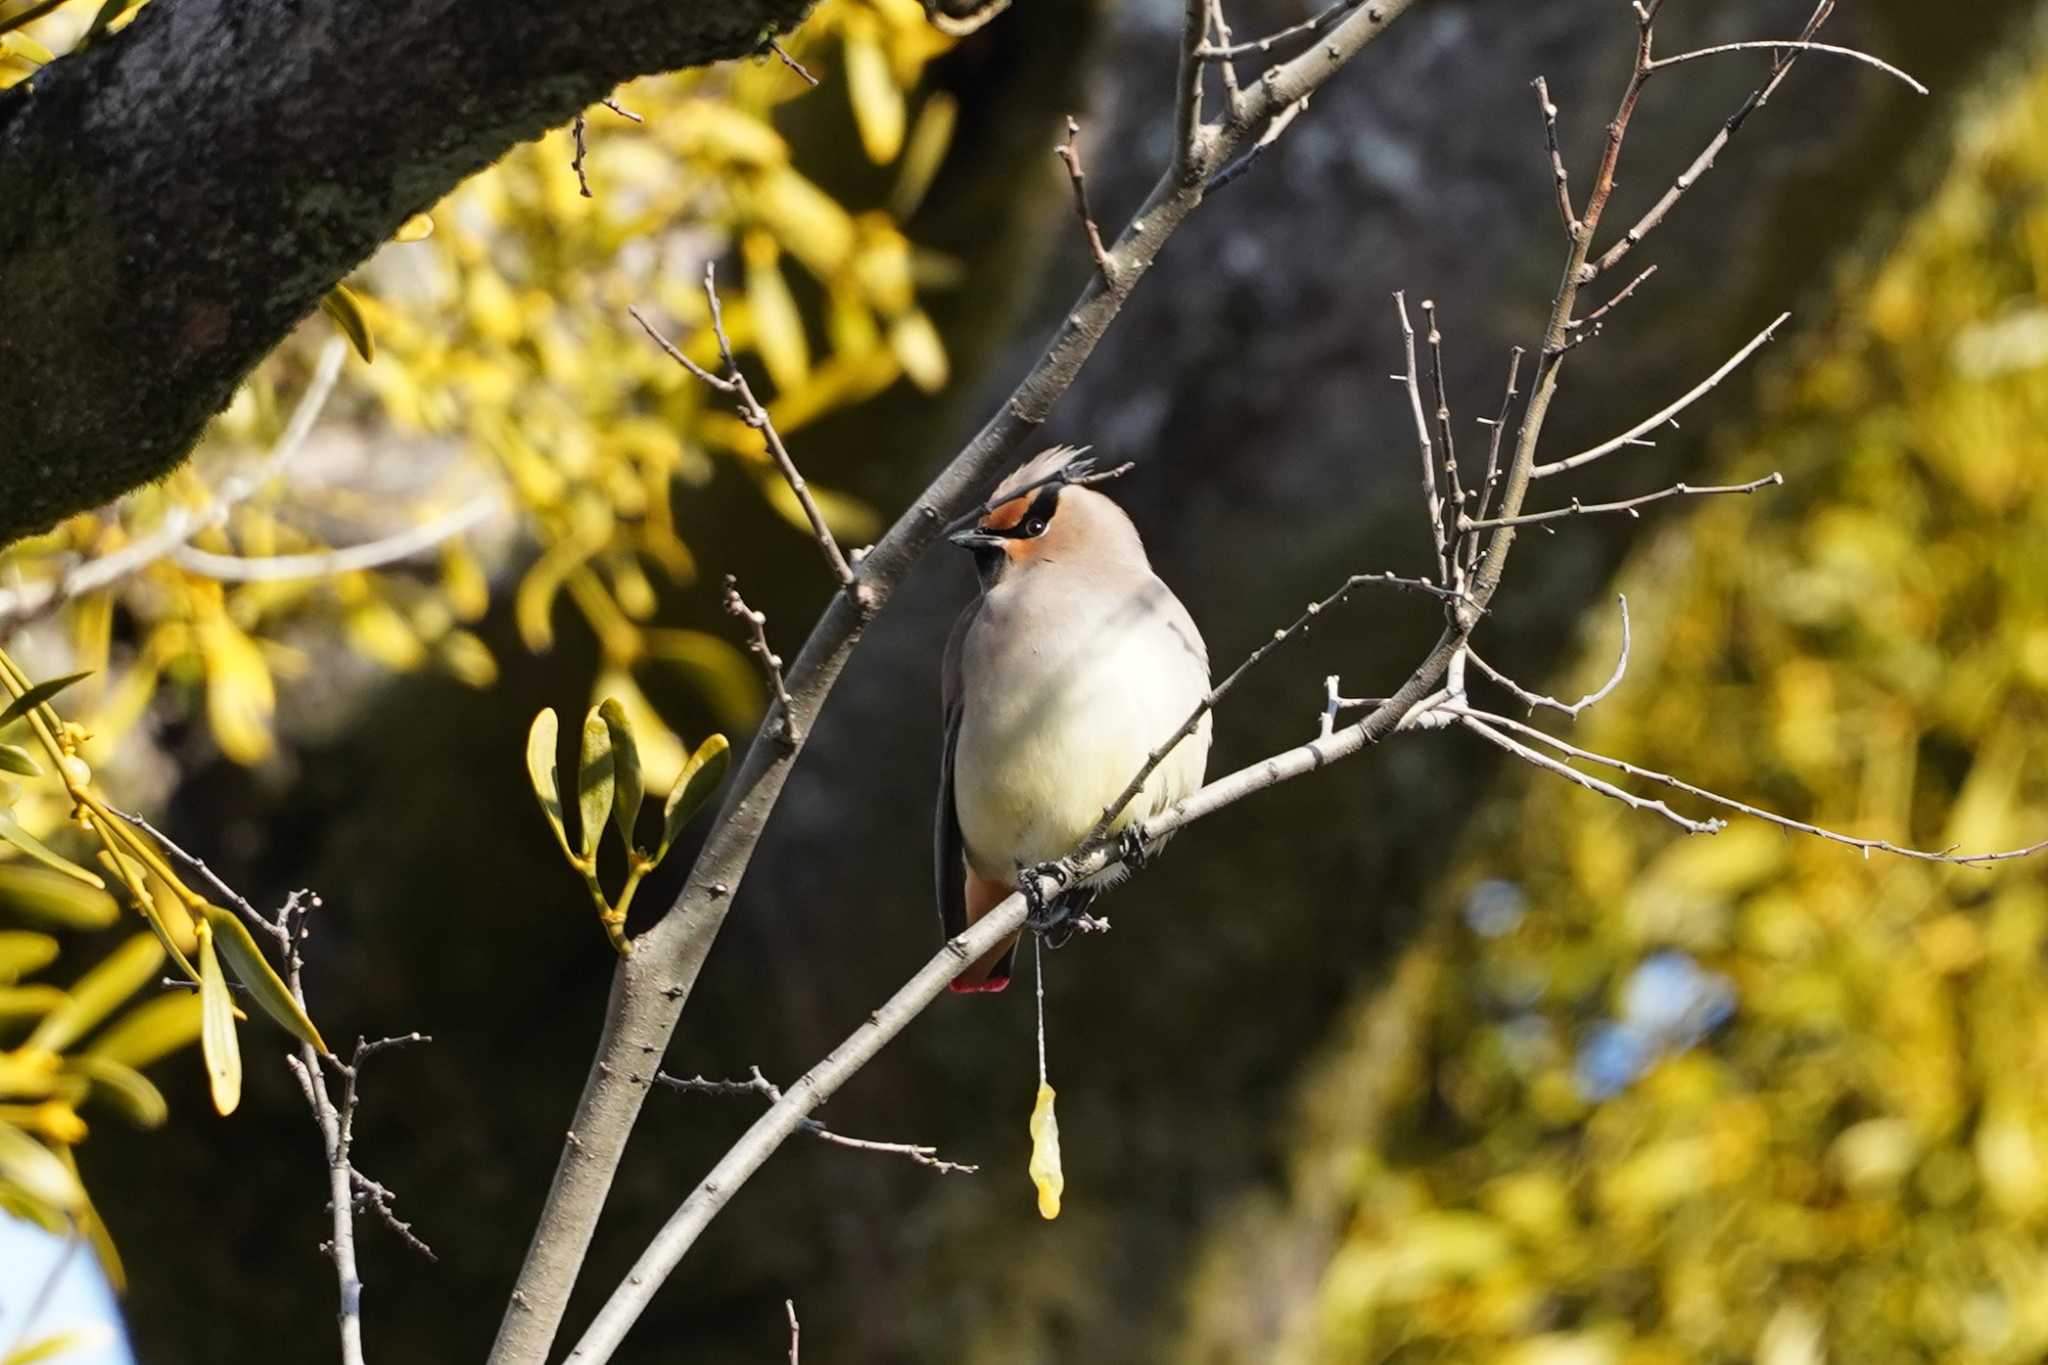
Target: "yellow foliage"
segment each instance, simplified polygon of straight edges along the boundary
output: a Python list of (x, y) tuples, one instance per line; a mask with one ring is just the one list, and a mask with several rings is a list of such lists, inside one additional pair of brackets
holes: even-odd
[[(1459, 885), (1513, 876), (1527, 910), (1512, 928), (1427, 940), (1444, 980), (1425, 1006), (1432, 1083), (1402, 1097), (1358, 1191), (1350, 1229), (1324, 1271), (1317, 1320), (1290, 1358), (1344, 1360), (2019, 1362), (2048, 1357), (2048, 869), (2040, 858), (1967, 870), (1890, 860), (1738, 821), (1719, 837), (1696, 839), (1516, 767), (1488, 830), (1515, 830), (1512, 851), (1475, 843)], [(1823, 350), (1791, 371), (1756, 437), (1726, 453), (1731, 478), (1783, 467), (1789, 488), (1767, 500), (1717, 503), (1670, 530), (1688, 553), (1650, 546), (1623, 575), (1637, 623), (1636, 662), (1623, 689), (1579, 722), (1577, 740), (1743, 799), (1850, 832), (1935, 846), (2006, 847), (2048, 836), (2048, 463), (2039, 458), (2048, 386), (2048, 81), (2036, 76), (1969, 130), (1946, 182), (1872, 277), (1850, 285)], [(1574, 1069), (1655, 952), (1676, 947), (1728, 985), (1735, 1011), (1720, 1031), (1632, 1056), (1611, 1092)]]

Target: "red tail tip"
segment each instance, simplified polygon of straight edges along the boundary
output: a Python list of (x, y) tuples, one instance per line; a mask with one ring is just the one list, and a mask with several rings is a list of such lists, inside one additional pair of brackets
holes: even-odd
[(980, 981), (970, 981), (965, 978), (956, 978), (949, 983), (949, 990), (954, 993), (968, 994), (973, 993), (998, 993), (1004, 991), (1009, 983), (1009, 977), (988, 977)]

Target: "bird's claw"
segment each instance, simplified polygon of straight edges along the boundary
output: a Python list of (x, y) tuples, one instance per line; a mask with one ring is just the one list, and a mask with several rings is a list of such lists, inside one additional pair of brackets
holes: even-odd
[[(1049, 902), (1042, 890), (1043, 881), (1051, 881), (1063, 892), (1071, 884), (1072, 876), (1063, 865), (1055, 861), (1024, 869), (1019, 875), (1019, 889), (1028, 904), (1026, 927), (1044, 937), (1058, 930), (1072, 918), (1073, 910), (1058, 893)], [(1064, 943), (1065, 935), (1058, 942)]]
[(1149, 862), (1149, 849), (1140, 827), (1134, 823), (1119, 833), (1116, 843), (1118, 859), (1134, 871), (1142, 870)]

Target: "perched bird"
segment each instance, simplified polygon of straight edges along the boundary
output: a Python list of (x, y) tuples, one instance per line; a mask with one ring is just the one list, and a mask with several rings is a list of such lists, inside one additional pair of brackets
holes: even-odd
[[(1186, 608), (1152, 571), (1136, 528), (1116, 504), (1097, 490), (1071, 482), (1089, 468), (1074, 447), (1055, 447), (1036, 457), (1004, 483), (976, 523), (949, 538), (974, 556), (982, 591), (953, 628), (943, 661), (944, 743), (935, 843), (937, 890), (944, 934), (956, 935), (1015, 891), (1019, 872), (1069, 853), (1206, 696), (1210, 677), (1205, 645)], [(1211, 737), (1207, 715), (1154, 770), (1112, 827), (1121, 832), (1200, 788)], [(998, 991), (1008, 984), (1018, 939), (1014, 935), (956, 977), (954, 991)], [(1126, 870), (1120, 865), (1061, 896), (1062, 909), (1079, 909)]]

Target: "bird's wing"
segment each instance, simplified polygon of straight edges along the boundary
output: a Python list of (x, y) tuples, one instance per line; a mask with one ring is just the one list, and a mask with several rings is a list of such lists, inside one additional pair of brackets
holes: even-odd
[(935, 883), (943, 935), (948, 940), (968, 928), (965, 900), (965, 865), (964, 848), (955, 799), (955, 758), (962, 711), (960, 655), (965, 634), (981, 606), (978, 599), (961, 614), (952, 631), (942, 661), (943, 750), (938, 797), (935, 815), (934, 861)]

